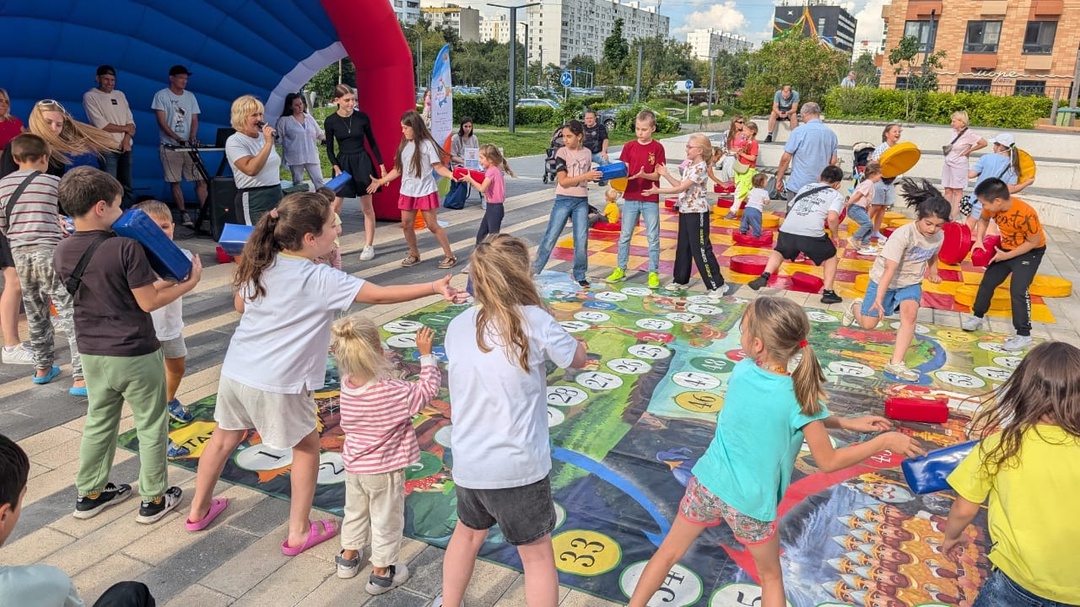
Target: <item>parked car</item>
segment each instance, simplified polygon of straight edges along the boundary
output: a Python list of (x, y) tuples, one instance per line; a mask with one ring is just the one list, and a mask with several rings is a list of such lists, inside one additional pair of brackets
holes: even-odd
[(527, 107), (548, 107), (555, 111), (561, 111), (562, 107), (558, 102), (549, 99), (531, 98), (518, 99), (516, 105), (518, 108)]
[(597, 118), (600, 123), (604, 125), (609, 132), (614, 130), (616, 126), (616, 120), (618, 112), (629, 108), (632, 106), (628, 104), (623, 104), (610, 108), (601, 110), (597, 112)]

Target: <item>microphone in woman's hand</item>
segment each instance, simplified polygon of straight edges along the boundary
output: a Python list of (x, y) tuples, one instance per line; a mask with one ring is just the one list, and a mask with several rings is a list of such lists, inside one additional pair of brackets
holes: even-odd
[(267, 124), (263, 121), (257, 121), (255, 124), (256, 128), (261, 129)]

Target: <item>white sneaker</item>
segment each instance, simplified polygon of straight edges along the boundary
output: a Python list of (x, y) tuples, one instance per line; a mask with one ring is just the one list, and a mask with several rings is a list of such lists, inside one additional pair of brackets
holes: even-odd
[(853, 301), (851, 306), (846, 307), (843, 312), (842, 321), (842, 326), (850, 326), (855, 323), (856, 317), (854, 311), (857, 308), (861, 308), (863, 300), (860, 298)]
[(1032, 337), (1028, 336), (1014, 335), (1005, 340), (1003, 345), (1005, 349), (1011, 352), (1019, 352), (1028, 348), (1032, 345), (1033, 341)]
[(972, 315), (970, 315), (962, 321), (961, 327), (963, 331), (971, 332), (979, 330), (983, 328), (985, 324), (985, 319)]
[(879, 247), (874, 245), (870, 244), (858, 250), (858, 255), (871, 256), (876, 256), (880, 251)]
[(919, 380), (920, 376), (919, 372), (913, 369), (907, 367), (902, 363), (897, 364), (889, 363), (884, 366), (884, 371), (891, 374), (901, 380), (907, 382), (915, 382)]
[(33, 353), (28, 350), (22, 343), (15, 346), (2, 348), (2, 361), (4, 364), (25, 365), (31, 365), (35, 364)]
[(668, 291), (680, 291), (684, 290), (688, 288), (688, 284), (678, 283), (673, 281), (664, 286), (664, 289)]
[(365, 246), (362, 250), (359, 257), (361, 261), (369, 261), (373, 259), (375, 255), (375, 251), (373, 246)]

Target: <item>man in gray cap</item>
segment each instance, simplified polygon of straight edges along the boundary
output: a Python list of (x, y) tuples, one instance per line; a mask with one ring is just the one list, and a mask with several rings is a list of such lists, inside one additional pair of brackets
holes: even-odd
[(200, 109), (196, 98), (186, 87), (190, 72), (184, 65), (173, 65), (169, 72), (170, 86), (155, 93), (152, 106), (156, 113), (160, 133), (161, 155), (165, 179), (171, 186), (174, 201), (180, 213), (183, 226), (194, 227), (194, 218), (185, 211), (181, 181), (186, 180), (194, 183), (200, 207), (207, 199), (207, 184), (197, 171), (189, 152), (169, 149), (164, 145), (184, 146), (196, 144)]

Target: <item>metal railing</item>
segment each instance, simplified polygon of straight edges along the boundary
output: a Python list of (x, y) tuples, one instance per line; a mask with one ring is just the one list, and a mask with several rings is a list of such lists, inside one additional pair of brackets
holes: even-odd
[[(956, 92), (985, 93), (998, 96), (1019, 96), (1023, 95), (1044, 96), (1051, 98), (1058, 97), (1062, 99), (1068, 99), (1071, 91), (1071, 84), (1057, 84), (1040, 81), (1021, 81), (1013, 83), (995, 83), (990, 81), (974, 83), (969, 78), (966, 82), (956, 83), (938, 83), (937, 92), (956, 93)], [(879, 88), (888, 89), (906, 89), (904, 80), (895, 83), (882, 82)]]

